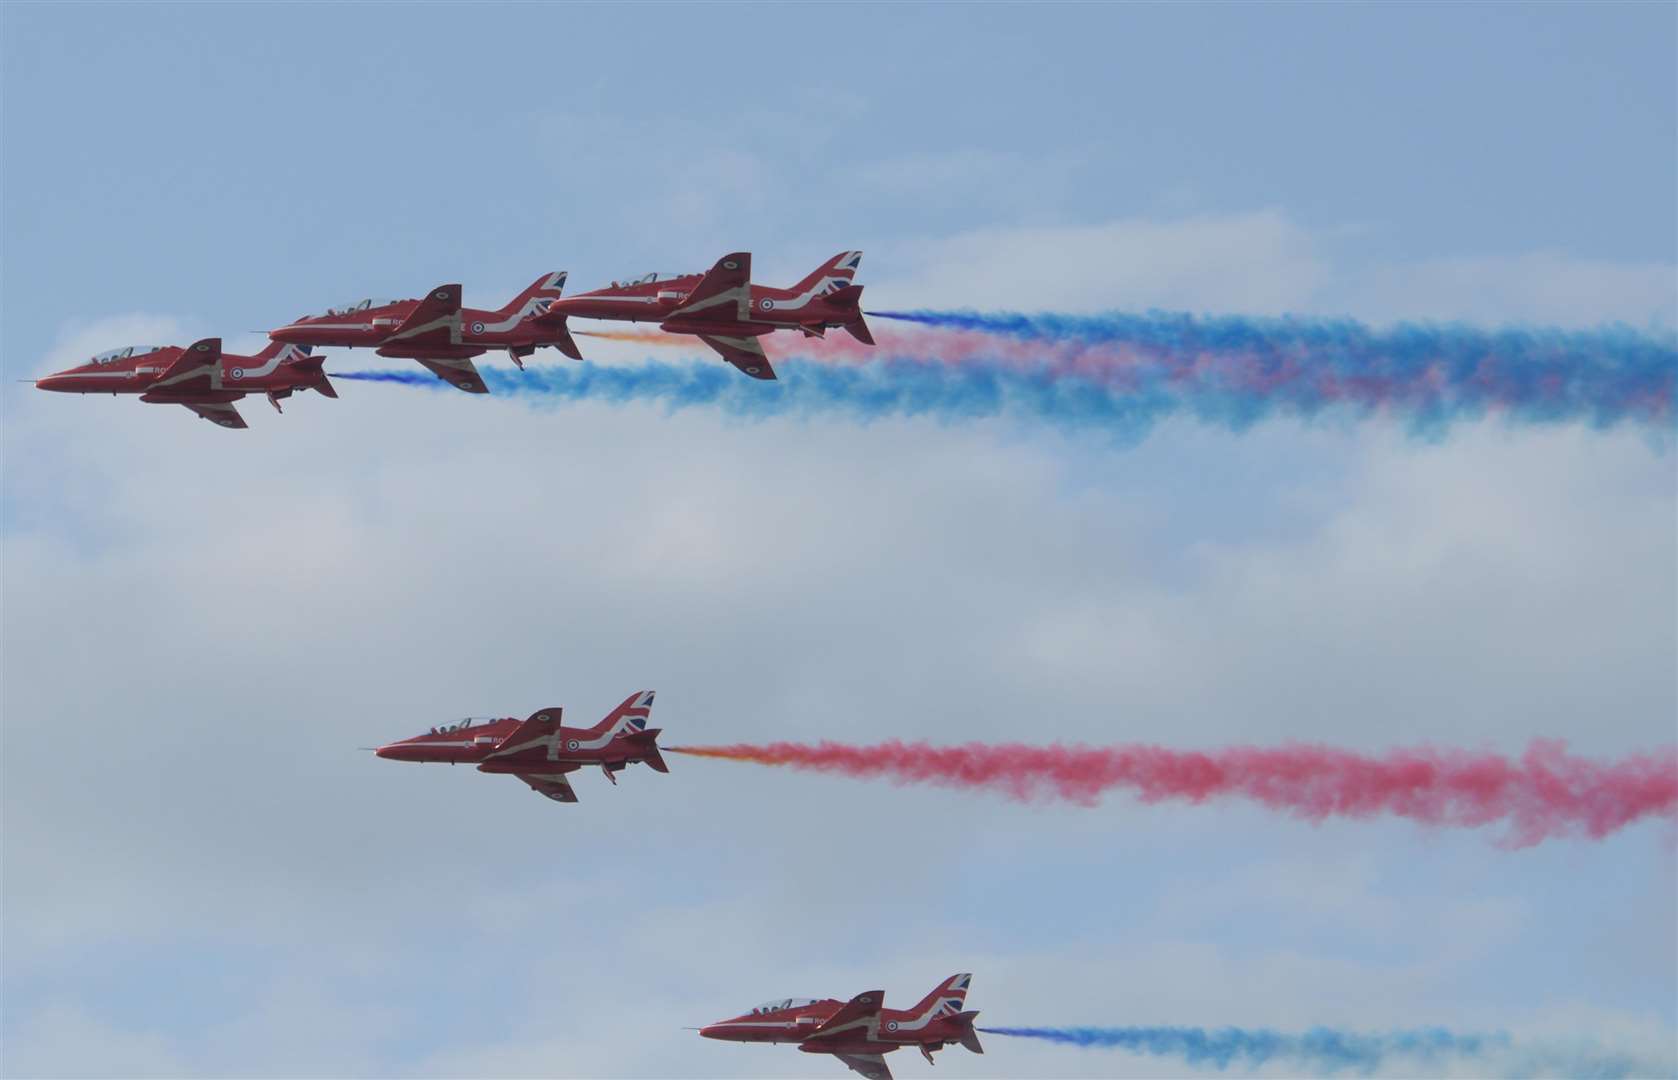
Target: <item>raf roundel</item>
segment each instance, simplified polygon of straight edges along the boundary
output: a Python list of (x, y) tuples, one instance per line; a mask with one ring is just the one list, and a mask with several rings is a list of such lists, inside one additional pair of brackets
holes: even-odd
[(729, 270), (733, 270), (738, 269), (739, 263), (735, 260), (724, 260), (722, 264), (723, 268)]
[(244, 376), (244, 369), (237, 367), (232, 369), (231, 373), (231, 378), (235, 380), (241, 380)]
[(769, 298), (765, 298), (760, 301), (760, 308), (766, 311), (774, 309), (775, 303), (773, 299)]
[(574, 739), (567, 740), (567, 750), (575, 751), (580, 748), (580, 744), (578, 740)]
[(438, 290), (433, 294), (433, 298), (440, 301), (448, 299), (448, 294), (447, 290)]
[(471, 328), (473, 333), (480, 334), (484, 332), (485, 324), (481, 321), (474, 321)]

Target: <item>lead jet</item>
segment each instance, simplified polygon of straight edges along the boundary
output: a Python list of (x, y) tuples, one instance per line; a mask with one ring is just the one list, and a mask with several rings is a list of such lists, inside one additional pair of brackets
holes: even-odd
[(522, 721), (515, 718), (484, 720), (470, 719), (432, 729), (425, 734), (376, 748), (376, 755), (390, 760), (476, 764), (480, 772), (513, 774), (543, 796), (564, 804), (578, 801), (566, 775), (585, 766), (597, 766), (615, 786), (617, 772), (638, 761), (661, 773), (669, 772), (655, 741), (661, 730), (647, 727), (655, 692), (643, 690), (627, 698), (598, 724), (585, 729), (563, 727), (561, 707), (544, 708)]
[(184, 348), (173, 346), (128, 346), (100, 353), (81, 365), (34, 381), (38, 389), (74, 393), (138, 394), (142, 402), (183, 405), (201, 417), (225, 428), (242, 429), (249, 427), (233, 404), (250, 393), (263, 393), (278, 412), (280, 400), (306, 388), (335, 399), (338, 395), (323, 370), (323, 359), (310, 355), (310, 348), (274, 342), (252, 357), (223, 353), (221, 338), (206, 338)]
[[(561, 328), (569, 317), (636, 322), (655, 322), (667, 333), (695, 335), (747, 375), (766, 380), (777, 377), (758, 339), (778, 329), (795, 329), (810, 337), (823, 337), (828, 328), (842, 328), (863, 344), (875, 344), (859, 306), (862, 287), (852, 283), (863, 253), (851, 250), (833, 257), (789, 290), (751, 284), (751, 253), (739, 252), (724, 256), (707, 273), (672, 276), (655, 274), (555, 301), (536, 321)], [(582, 359), (573, 347), (559, 346), (566, 355)]]
[(842, 1003), (836, 999), (789, 998), (770, 1001), (741, 1015), (699, 1029), (702, 1037), (743, 1042), (795, 1043), (804, 1052), (832, 1054), (867, 1080), (891, 1080), (892, 1075), (882, 1056), (905, 1046), (914, 1046), (933, 1064), (932, 1052), (957, 1042), (975, 1053), (984, 1053), (973, 1026), (977, 1011), (962, 1011), (972, 975), (963, 973), (948, 978), (908, 1011), (883, 1008), (883, 991), (868, 991)]
[(535, 321), (560, 296), (567, 276), (563, 271), (544, 275), (496, 312), (463, 307), (460, 284), (441, 285), (419, 299), (395, 300), (366, 299), (327, 310), (324, 314), (304, 317), (270, 332), (272, 340), (303, 345), (374, 348), (379, 356), (416, 360), (448, 383), (471, 393), (488, 393), (488, 389), (471, 359), (492, 349), (505, 349), (517, 367), (540, 346), (555, 345), (572, 356), (578, 349), (565, 327)]

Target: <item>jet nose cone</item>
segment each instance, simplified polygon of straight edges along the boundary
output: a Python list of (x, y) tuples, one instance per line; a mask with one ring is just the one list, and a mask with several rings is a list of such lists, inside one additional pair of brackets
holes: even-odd
[(302, 336), (300, 332), (302, 328), (296, 324), (292, 324), (269, 331), (270, 340), (291, 344), (297, 344), (306, 343), (301, 340)]
[(719, 1029), (722, 1026), (714, 1024), (705, 1026), (699, 1029), (699, 1033), (702, 1037), (716, 1039), (725, 1037)]
[(399, 748), (401, 744), (389, 744), (375, 748), (374, 752), (377, 757), (389, 759), (396, 759), (400, 757)]
[(65, 376), (65, 373), (56, 373), (34, 380), (37, 389), (52, 391), (69, 391), (74, 381)]

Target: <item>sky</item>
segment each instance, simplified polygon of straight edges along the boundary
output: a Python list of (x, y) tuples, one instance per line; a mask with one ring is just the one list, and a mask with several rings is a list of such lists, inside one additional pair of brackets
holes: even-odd
[[(1127, 442), (1017, 419), (772, 417), (599, 401), (550, 406), (340, 380), (338, 400), (246, 401), (240, 433), (130, 400), (37, 393), (24, 382), (116, 345), (223, 335), (230, 351), (255, 351), (266, 329), (335, 302), (463, 282), (467, 304), (498, 307), (542, 272), (569, 270), (571, 292), (649, 270), (688, 271), (749, 249), (758, 282), (790, 284), (837, 251), (859, 249), (870, 308), (1295, 315), (1670, 332), (1678, 320), (1678, 10), (1669, 5), (341, 5), (52, 5), (0, 5), (0, 414), (3, 418), (1, 1071), (10, 1076), (846, 1076), (826, 1057), (704, 1040), (687, 1031), (774, 997), (884, 991), (900, 1006), (965, 970), (982, 1023), (1461, 1029), (1678, 1060), (1678, 835), (1670, 821), (1509, 851), (1496, 834), (1383, 820), (1307, 823), (1240, 804), (1052, 806), (672, 757), (670, 775), (578, 776), (578, 805), (555, 806), (508, 779), (376, 760), (359, 750), (468, 715), (599, 717), (635, 689), (659, 690), (654, 720), (673, 744), (782, 739), (1154, 742), (1183, 749), (1310, 740), (1365, 751), (1427, 743), (1515, 753), (1542, 737), (1597, 757), (1673, 747), (1678, 712), (1678, 475), (1670, 430), (1478, 420), (1425, 436), (1390, 418), (1272, 418), (1238, 433), (1181, 416)], [(986, 1054), (892, 1055), (898, 1077), (1216, 1075), (1173, 1060), (986, 1036)], [(647, 347), (584, 341), (592, 363), (638, 363)], [(1452, 1064), (1461, 1075), (1546, 1071), (1512, 1058)], [(329, 371), (395, 364), (338, 350)], [(657, 359), (715, 365), (702, 349)]]

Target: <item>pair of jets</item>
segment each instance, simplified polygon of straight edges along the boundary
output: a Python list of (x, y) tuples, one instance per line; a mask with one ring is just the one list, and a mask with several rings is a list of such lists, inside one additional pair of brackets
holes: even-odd
[(372, 347), (381, 356), (416, 360), (453, 386), (475, 394), (489, 391), (471, 359), (493, 349), (505, 349), (517, 367), (539, 347), (552, 346), (573, 359), (583, 359), (567, 323), (571, 317), (658, 324), (666, 333), (695, 335), (747, 375), (764, 380), (776, 377), (759, 339), (786, 328), (819, 338), (830, 328), (842, 328), (866, 345), (874, 342), (860, 309), (862, 287), (852, 283), (863, 253), (849, 250), (831, 258), (789, 290), (751, 284), (751, 253), (727, 254), (704, 274), (646, 276), (573, 297), (562, 297), (566, 273), (545, 274), (500, 310), (463, 308), (460, 284), (441, 285), (422, 298), (393, 301), (366, 299), (270, 331), (271, 345), (252, 357), (222, 353), (220, 338), (204, 339), (190, 346), (130, 346), (102, 353), (83, 364), (35, 381), (38, 389), (80, 393), (138, 394), (143, 402), (179, 404), (226, 428), (248, 427), (233, 404), (250, 393), (263, 393), (278, 411), (280, 400), (304, 388), (337, 397), (313, 350), (318, 347)]
[[(542, 708), (526, 719), (465, 720), (373, 749), (380, 758), (425, 763), (474, 764), (482, 772), (512, 774), (546, 798), (565, 804), (578, 801), (567, 775), (585, 767), (598, 767), (615, 786), (617, 772), (639, 762), (659, 772), (669, 772), (657, 745), (660, 729), (648, 727), (655, 691), (640, 691), (628, 697), (595, 726), (581, 729), (564, 727), (561, 707)], [(805, 1052), (831, 1054), (868, 1080), (892, 1080), (883, 1055), (906, 1046), (916, 1046), (931, 1063), (933, 1051), (958, 1042), (975, 1053), (984, 1053), (972, 1024), (978, 1013), (963, 1010), (972, 975), (960, 973), (946, 980), (909, 1010), (885, 1009), (882, 991), (869, 991), (844, 1002), (834, 999), (787, 998), (768, 1002), (743, 1014), (699, 1029), (706, 1038), (750, 1042), (795, 1043)]]

